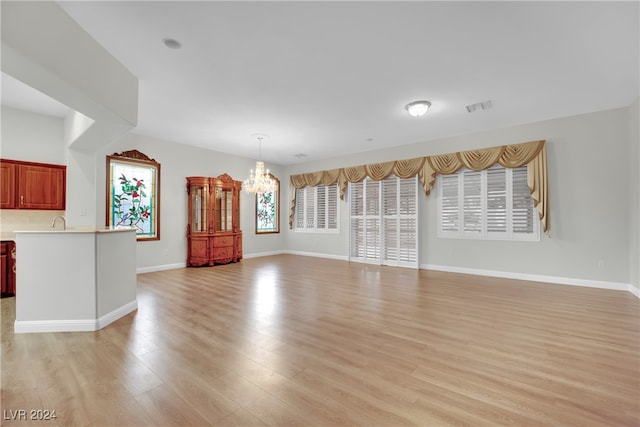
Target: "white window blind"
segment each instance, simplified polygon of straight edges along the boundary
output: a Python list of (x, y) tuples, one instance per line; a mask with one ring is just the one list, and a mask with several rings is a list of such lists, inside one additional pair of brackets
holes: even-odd
[(379, 183), (368, 178), (366, 180), (356, 183), (349, 183), (350, 217), (350, 259), (370, 263), (379, 263), (380, 257), (380, 198)]
[(527, 181), (527, 173), (526, 168), (513, 169), (513, 183), (512, 214), (513, 234), (529, 235), (537, 232), (536, 227), (539, 226), (535, 209), (532, 208), (533, 203)]
[(350, 256), (357, 259), (364, 259), (365, 255), (364, 208), (364, 182), (349, 183), (350, 218), (350, 239), (351, 245), (350, 252)]
[(349, 187), (350, 217), (350, 260), (361, 262), (417, 268), (418, 264), (417, 201), (418, 187), (416, 178), (406, 179), (400, 179), (392, 175), (381, 181), (375, 181), (368, 178), (358, 183), (351, 183)]
[(338, 205), (339, 207), (338, 184), (328, 187), (326, 208), (327, 226), (327, 230), (338, 230), (339, 218)]
[(380, 216), (379, 212), (380, 202), (380, 183), (367, 178), (364, 182), (365, 186), (365, 243), (365, 258), (369, 260), (378, 260), (380, 257)]
[(527, 166), (511, 169), (496, 165), (491, 168), (481, 171), (462, 170), (453, 175), (439, 175), (439, 237), (519, 240), (539, 240), (539, 224), (536, 217), (527, 181)]
[(326, 186), (307, 187), (296, 189), (296, 200), (294, 217), (295, 231), (314, 232), (339, 232), (339, 218), (338, 189), (337, 184)]
[(317, 221), (316, 226), (317, 228), (326, 229), (326, 206), (327, 202), (326, 193), (326, 186), (316, 186), (317, 211), (317, 215), (316, 217)]
[(305, 227), (304, 216), (305, 218), (305, 198), (306, 188), (300, 188), (295, 190), (296, 192), (296, 196), (295, 201), (296, 199), (295, 212), (294, 216), (295, 218), (295, 229), (304, 229)]
[(506, 169), (502, 168), (492, 168), (487, 171), (487, 208), (486, 212), (487, 220), (487, 231), (490, 233), (506, 233), (508, 229), (507, 218), (507, 176)]
[(463, 226), (464, 232), (473, 234), (482, 232), (483, 211), (482, 206), (483, 197), (482, 190), (482, 172), (470, 172), (464, 175), (463, 184), (463, 192), (464, 196), (462, 200), (464, 225)]
[(457, 232), (460, 228), (460, 224), (459, 185), (460, 177), (457, 173), (452, 175), (441, 176), (440, 183), (440, 192), (441, 190), (440, 205), (441, 229), (444, 232)]

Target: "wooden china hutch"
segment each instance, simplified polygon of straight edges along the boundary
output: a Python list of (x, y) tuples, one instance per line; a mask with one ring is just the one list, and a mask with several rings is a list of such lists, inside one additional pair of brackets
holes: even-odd
[(240, 192), (242, 185), (241, 181), (236, 181), (226, 173), (216, 177), (187, 177), (188, 211), (187, 240), (188, 244), (187, 257), (187, 266), (210, 266), (240, 261), (242, 257), (242, 232), (240, 228)]

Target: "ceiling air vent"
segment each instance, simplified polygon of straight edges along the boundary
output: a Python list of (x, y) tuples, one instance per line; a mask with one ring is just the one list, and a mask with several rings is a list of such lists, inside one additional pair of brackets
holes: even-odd
[(466, 110), (470, 113), (472, 113), (478, 111), (487, 110), (492, 108), (492, 103), (491, 99), (486, 101), (466, 106)]
[(294, 157), (301, 159), (309, 156), (305, 155), (307, 154), (300, 153), (299, 154), (295, 154)]

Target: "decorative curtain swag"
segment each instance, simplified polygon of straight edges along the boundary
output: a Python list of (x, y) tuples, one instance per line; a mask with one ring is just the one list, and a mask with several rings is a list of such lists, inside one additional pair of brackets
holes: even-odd
[(292, 188), (290, 203), (289, 228), (293, 228), (293, 220), (295, 209), (295, 189), (319, 185), (331, 185), (338, 183), (340, 190), (340, 198), (344, 199), (345, 190), (348, 182), (359, 182), (368, 177), (377, 181), (383, 180), (393, 173), (400, 178), (405, 179), (418, 175), (426, 196), (430, 195), (431, 190), (438, 174), (452, 174), (464, 167), (478, 171), (490, 168), (497, 163), (506, 168), (516, 168), (527, 164), (528, 185), (545, 234), (550, 235), (548, 211), (548, 190), (546, 148), (545, 140), (452, 153), (356, 166), (304, 174), (292, 175), (290, 180)]

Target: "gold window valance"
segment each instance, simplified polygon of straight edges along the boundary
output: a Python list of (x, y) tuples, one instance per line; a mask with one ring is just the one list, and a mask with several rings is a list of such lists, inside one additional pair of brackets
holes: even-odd
[(545, 140), (524, 143), (423, 157), (357, 166), (303, 174), (292, 175), (290, 180), (293, 188), (290, 201), (289, 227), (292, 228), (295, 209), (295, 189), (311, 186), (339, 184), (340, 198), (344, 199), (345, 190), (348, 182), (359, 182), (368, 177), (377, 181), (384, 179), (393, 173), (400, 178), (409, 178), (418, 175), (426, 195), (430, 195), (437, 174), (452, 174), (464, 167), (477, 171), (490, 168), (497, 163), (507, 168), (516, 168), (526, 164), (528, 175), (528, 185), (545, 234), (550, 235), (548, 212), (546, 145)]

